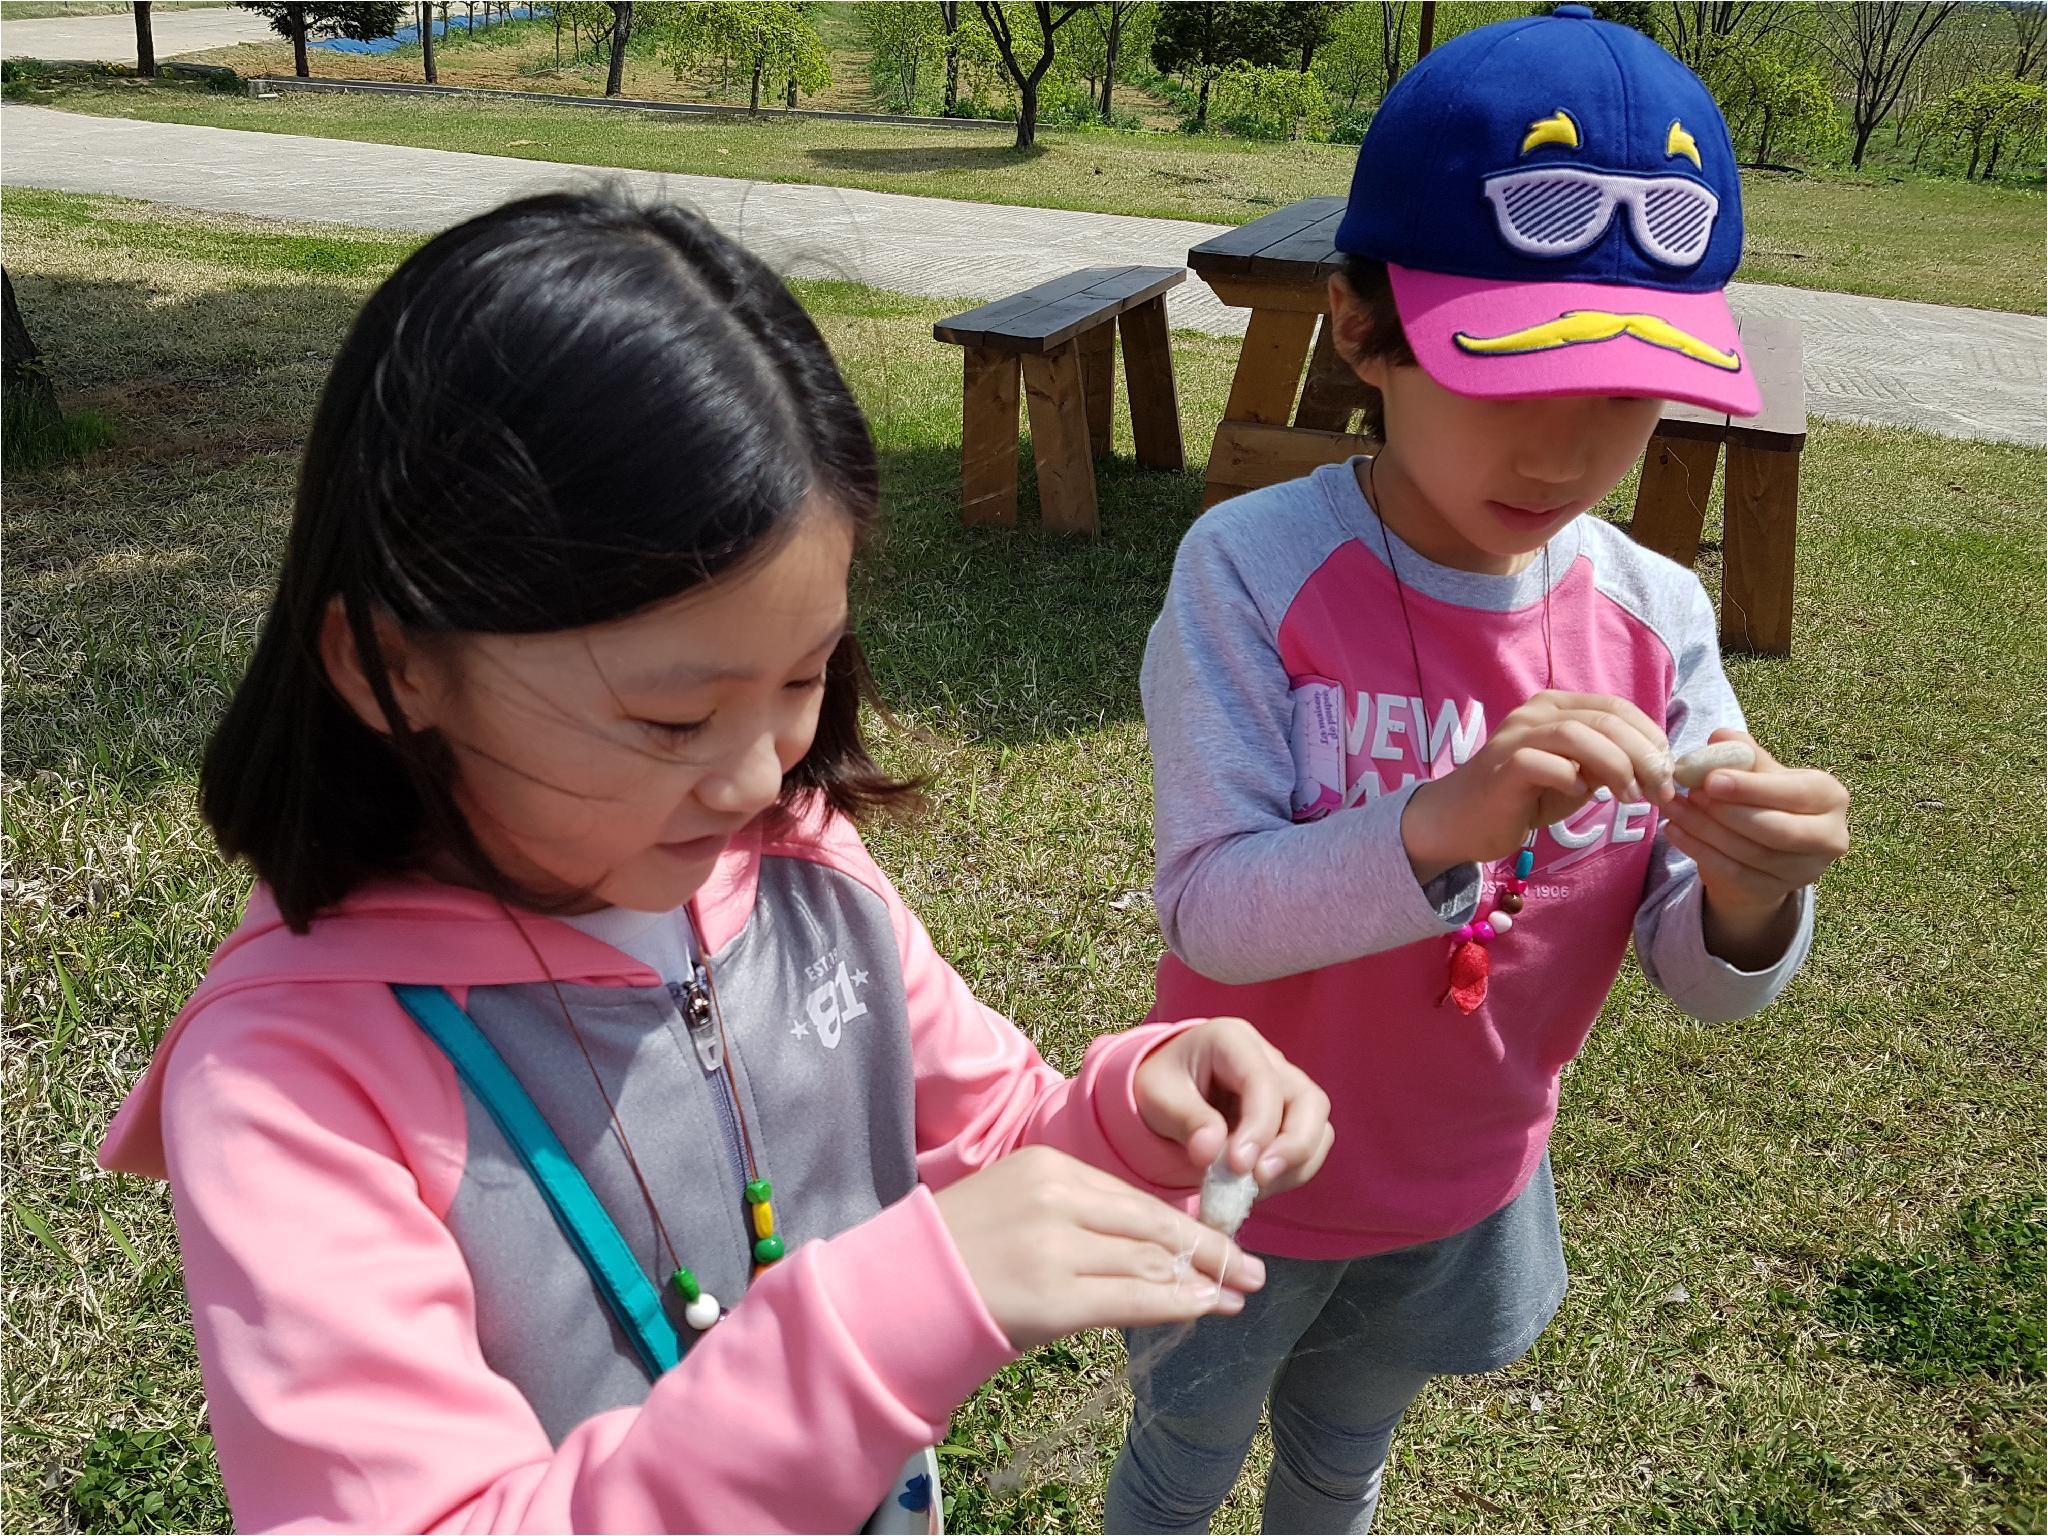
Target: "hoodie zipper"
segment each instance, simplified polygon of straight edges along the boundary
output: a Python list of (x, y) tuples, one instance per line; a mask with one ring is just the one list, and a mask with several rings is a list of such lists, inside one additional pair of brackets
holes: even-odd
[(701, 960), (693, 960), (691, 979), (686, 983), (669, 983), (669, 989), (683, 1016), (694, 1049), (705, 1076), (712, 1081), (730, 1164), (742, 1189), (749, 1179), (723, 1041), (716, 1027), (708, 970)]

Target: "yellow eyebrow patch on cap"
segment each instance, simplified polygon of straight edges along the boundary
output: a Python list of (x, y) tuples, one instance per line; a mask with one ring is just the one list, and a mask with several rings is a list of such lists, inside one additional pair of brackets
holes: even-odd
[(1740, 355), (1722, 350), (1659, 317), (1640, 313), (1619, 313), (1595, 310), (1574, 310), (1542, 323), (1496, 337), (1477, 337), (1461, 331), (1453, 334), (1459, 350), (1475, 355), (1512, 355), (1551, 350), (1568, 346), (1603, 342), (1626, 335), (1726, 371), (1740, 371)]
[(1575, 121), (1562, 107), (1553, 114), (1532, 123), (1520, 146), (1520, 153), (1526, 154), (1542, 144), (1555, 143), (1574, 148), (1580, 147), (1580, 138)]
[(1667, 133), (1666, 157), (1681, 156), (1689, 158), (1696, 167), (1701, 166), (1701, 159), (1695, 138), (1674, 118)]

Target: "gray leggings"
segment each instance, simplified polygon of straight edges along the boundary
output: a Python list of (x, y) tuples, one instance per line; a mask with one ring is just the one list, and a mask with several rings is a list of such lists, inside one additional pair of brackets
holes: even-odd
[(1156, 1328), (1128, 1334), (1136, 1410), (1108, 1487), (1104, 1529), (1111, 1533), (1203, 1532), (1240, 1472), (1270, 1390), (1274, 1462), (1265, 1495), (1262, 1529), (1268, 1532), (1365, 1532), (1371, 1525), (1394, 1427), (1430, 1375), (1360, 1366), (1354, 1324), (1342, 1306), (1327, 1306), (1344, 1270), (1342, 1265), (1267, 1258), (1269, 1281), (1237, 1318), (1204, 1320), (1179, 1347), (1163, 1348), (1177, 1330)]
[(1269, 1532), (1362, 1532), (1370, 1530), (1391, 1437), (1402, 1415), (1433, 1374), (1490, 1372), (1522, 1356), (1555, 1312), (1567, 1285), (1547, 1157), (1515, 1199), (1477, 1225), (1446, 1239), (1357, 1260), (1303, 1260), (1266, 1256), (1268, 1282), (1234, 1318), (1206, 1318), (1191, 1329), (1151, 1329), (1127, 1334), (1136, 1409), (1106, 1494), (1105, 1527), (1111, 1533), (1203, 1531), (1238, 1475), (1270, 1392), (1275, 1462), (1266, 1490), (1263, 1529)]

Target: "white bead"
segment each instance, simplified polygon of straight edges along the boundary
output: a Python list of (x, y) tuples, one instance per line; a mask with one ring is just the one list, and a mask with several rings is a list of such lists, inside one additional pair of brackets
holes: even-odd
[(1487, 921), (1495, 933), (1504, 935), (1513, 927), (1513, 921), (1510, 915), (1501, 911), (1494, 911), (1488, 916)]
[(697, 1299), (687, 1304), (685, 1308), (685, 1318), (690, 1327), (700, 1332), (707, 1330), (720, 1320), (720, 1305), (712, 1293), (702, 1291)]

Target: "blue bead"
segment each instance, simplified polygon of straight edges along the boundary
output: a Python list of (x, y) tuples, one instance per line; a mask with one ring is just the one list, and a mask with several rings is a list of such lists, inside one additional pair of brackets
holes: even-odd
[(1518, 853), (1515, 866), (1515, 874), (1517, 878), (1526, 878), (1533, 872), (1534, 858), (1533, 850), (1524, 849)]

